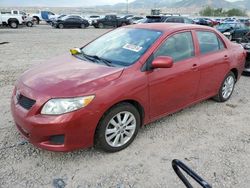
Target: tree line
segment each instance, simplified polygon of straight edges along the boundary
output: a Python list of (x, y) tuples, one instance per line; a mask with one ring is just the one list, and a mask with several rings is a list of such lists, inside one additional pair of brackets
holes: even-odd
[(213, 8), (209, 6), (206, 7), (202, 10), (199, 12), (201, 16), (212, 16), (225, 17), (240, 16), (244, 17), (248, 16), (245, 10), (241, 10), (241, 9), (234, 8), (227, 10), (223, 10), (223, 8)]

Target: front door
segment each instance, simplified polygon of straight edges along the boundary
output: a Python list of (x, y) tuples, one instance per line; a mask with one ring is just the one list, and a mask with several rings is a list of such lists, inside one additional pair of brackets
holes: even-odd
[(151, 72), (148, 73), (149, 90), (150, 100), (150, 113), (151, 119), (156, 119), (161, 116), (171, 113), (190, 104), (196, 100), (196, 96), (198, 88), (200, 78), (199, 65), (198, 59), (195, 55), (192, 33), (188, 31), (175, 34), (169, 37), (160, 47), (154, 54), (154, 58), (161, 56), (168, 56), (173, 58), (174, 64), (172, 68), (161, 68), (155, 69)]

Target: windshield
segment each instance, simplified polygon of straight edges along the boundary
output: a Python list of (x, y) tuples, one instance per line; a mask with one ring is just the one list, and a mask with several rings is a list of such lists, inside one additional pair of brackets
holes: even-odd
[(236, 24), (234, 23), (224, 23), (220, 25), (216, 28), (221, 29), (230, 28), (230, 27), (234, 28)]
[(117, 65), (126, 66), (131, 65), (137, 61), (146, 51), (156, 40), (163, 32), (152, 30), (143, 29), (125, 28), (121, 28), (110, 32), (97, 39), (80, 50), (85, 54), (91, 56), (96, 56), (107, 60), (113, 64)]

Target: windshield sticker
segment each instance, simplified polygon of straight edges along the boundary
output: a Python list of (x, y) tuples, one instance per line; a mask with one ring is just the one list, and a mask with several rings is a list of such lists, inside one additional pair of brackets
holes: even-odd
[(137, 46), (132, 44), (127, 44), (123, 46), (123, 48), (131, 51), (138, 52), (143, 48), (141, 46)]

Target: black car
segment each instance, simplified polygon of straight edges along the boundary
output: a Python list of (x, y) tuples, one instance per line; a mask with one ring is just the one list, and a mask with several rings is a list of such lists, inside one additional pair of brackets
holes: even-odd
[(125, 18), (120, 18), (115, 15), (106, 15), (105, 17), (98, 19), (94, 20), (92, 23), (92, 25), (96, 28), (113, 27), (119, 27), (127, 25), (130, 25), (131, 24), (129, 20)]
[(223, 23), (216, 27), (217, 31), (218, 30), (231, 40), (235, 40), (240, 39), (247, 34), (250, 30), (250, 29), (243, 24), (242, 23), (234, 22), (227, 22)]
[(164, 22), (173, 23), (183, 23), (190, 24), (194, 24), (194, 21), (193, 20), (186, 17), (180, 16), (170, 16), (166, 18)]
[(242, 39), (238, 41), (244, 48), (246, 50), (247, 54), (246, 61), (245, 65), (244, 74), (250, 76), (250, 32), (248, 32)]
[(193, 20), (195, 23), (195, 24), (208, 26), (212, 26), (212, 25), (211, 21), (208, 20), (204, 18), (197, 18)]
[(89, 26), (89, 22), (88, 21), (84, 19), (79, 16), (65, 16), (63, 17), (53, 22), (52, 21), (52, 26), (56, 28), (61, 28), (59, 29), (68, 28), (85, 28)]
[(156, 15), (157, 16), (153, 15), (151, 16), (145, 16), (147, 17), (140, 22), (141, 23), (156, 23), (165, 22), (165, 21), (167, 17), (168, 16), (164, 16)]

